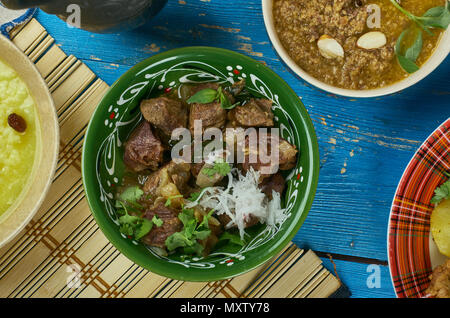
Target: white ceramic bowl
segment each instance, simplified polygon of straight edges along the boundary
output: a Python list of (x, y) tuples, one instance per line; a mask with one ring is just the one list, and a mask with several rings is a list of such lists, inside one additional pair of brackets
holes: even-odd
[(30, 177), (29, 178), (27, 184), (24, 184), (22, 192), (16, 201), (0, 218), (0, 247), (13, 239), (16, 235), (20, 233), (36, 213), (41, 205), (51, 184), (56, 166), (58, 157), (59, 143), (59, 127), (55, 107), (52, 97), (44, 80), (34, 64), (10, 41), (0, 34), (0, 59), (15, 70), (27, 86), (35, 102), (35, 107), (39, 122), (37, 152)]
[(412, 74), (407, 78), (396, 83), (385, 87), (367, 90), (355, 90), (339, 88), (323, 82), (315, 78), (300, 68), (288, 54), (282, 45), (275, 30), (273, 16), (272, 12), (273, 0), (262, 0), (263, 15), (266, 29), (273, 46), (278, 54), (287, 66), (303, 79), (309, 83), (325, 91), (335, 94), (350, 97), (364, 98), (382, 96), (392, 94), (403, 90), (417, 83), (428, 75), (442, 63), (450, 52), (450, 30), (448, 29), (441, 37), (439, 44), (434, 53), (420, 69), (420, 70)]

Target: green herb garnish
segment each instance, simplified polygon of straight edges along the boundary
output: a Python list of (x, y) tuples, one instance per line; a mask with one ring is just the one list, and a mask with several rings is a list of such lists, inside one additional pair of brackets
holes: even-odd
[(207, 176), (212, 177), (217, 174), (218, 174), (222, 176), (227, 176), (229, 172), (230, 174), (231, 168), (229, 164), (230, 163), (225, 162), (222, 160), (215, 162), (212, 168), (206, 168), (202, 169), (202, 173), (206, 174)]
[[(411, 27), (402, 32), (398, 39), (396, 43), (395, 50), (399, 64), (405, 71), (409, 73), (413, 73), (420, 69), (418, 65), (417, 67), (416, 61), (422, 49), (423, 43), (423, 38), (421, 30), (417, 28)], [(404, 50), (402, 47), (403, 42), (405, 37), (411, 34), (411, 32), (415, 32), (416, 36), (412, 46)]]
[(209, 237), (211, 233), (208, 222), (213, 212), (213, 210), (203, 217), (203, 219), (200, 225), (196, 218), (193, 209), (187, 209), (183, 208), (181, 213), (178, 216), (183, 225), (182, 231), (174, 233), (166, 239), (165, 244), (169, 251), (173, 251), (178, 248), (183, 248), (185, 254), (196, 254), (201, 257), (204, 247), (196, 240), (203, 240)]
[[(450, 1), (447, 0), (445, 6), (440, 6), (429, 9), (423, 16), (418, 17), (408, 11), (402, 7), (400, 5), (396, 0), (390, 0), (393, 5), (415, 23), (403, 31), (397, 40), (395, 51), (400, 66), (408, 73), (413, 73), (420, 69), (418, 65), (417, 67), (416, 61), (422, 51), (423, 39), (422, 30), (433, 36), (432, 28), (447, 29), (450, 22)], [(410, 47), (403, 49), (403, 43), (406, 36), (415, 31), (416, 33), (413, 43)]]
[(225, 95), (221, 86), (216, 90), (208, 88), (201, 90), (188, 99), (187, 102), (189, 104), (195, 103), (206, 104), (216, 101), (220, 102), (222, 109), (232, 109), (240, 103), (231, 104), (229, 98)]
[(188, 199), (189, 201), (193, 202), (197, 201), (201, 194), (201, 192), (193, 192), (195, 193), (191, 193), (189, 198)]
[(152, 219), (153, 224), (158, 227), (161, 227), (163, 224), (163, 220), (161, 219), (155, 214)]
[[(430, 202), (434, 204), (439, 204), (442, 200), (449, 199), (450, 199), (450, 179), (434, 190), (435, 194), (431, 200)], [(445, 174), (450, 177), (450, 175), (446, 173)]]
[(123, 209), (117, 212), (123, 216), (119, 216), (120, 229), (119, 227), (120, 232), (129, 237), (139, 240), (143, 237), (150, 232), (153, 226), (153, 222), (147, 219), (135, 216), (129, 214), (127, 207), (121, 201), (120, 203)]
[(152, 220), (129, 214), (132, 211), (141, 215), (143, 207), (138, 202), (142, 197), (144, 193), (138, 186), (127, 188), (119, 197), (116, 203), (117, 212), (120, 216), (118, 220), (120, 224), (119, 231), (128, 237), (137, 240), (139, 240), (151, 231), (153, 225), (160, 227), (164, 222), (155, 215)]
[(165, 204), (166, 207), (169, 207), (171, 204), (171, 200), (177, 198), (183, 198), (183, 195), (174, 195), (176, 196), (172, 196), (168, 198)]

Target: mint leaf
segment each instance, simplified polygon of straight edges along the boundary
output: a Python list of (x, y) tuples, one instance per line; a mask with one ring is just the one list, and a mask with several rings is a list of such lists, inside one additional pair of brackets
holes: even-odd
[(426, 26), (436, 28), (447, 29), (450, 23), (450, 8), (449, 1), (447, 1), (445, 7), (442, 6), (429, 9), (422, 17), (418, 17), (418, 20), (422, 22)]
[(419, 56), (422, 50), (423, 44), (423, 38), (422, 33), (420, 30), (416, 30), (417, 34), (414, 42), (412, 46), (408, 48), (405, 52), (405, 57), (410, 60), (410, 61), (415, 62)]
[(189, 104), (196, 103), (205, 104), (213, 102), (218, 99), (218, 91), (210, 88), (206, 88), (206, 89), (201, 90), (188, 99), (187, 102)]
[(400, 65), (405, 71), (411, 74), (419, 70), (420, 69), (419, 66), (410, 60), (403, 56), (399, 55), (398, 54), (397, 58)]
[[(412, 28), (408, 28), (402, 32), (397, 40), (395, 47), (395, 52), (400, 66), (407, 72), (411, 74), (419, 70), (419, 66), (415, 63), (422, 49), (423, 42), (423, 38), (421, 30), (413, 30)], [(417, 33), (416, 37), (412, 46), (408, 48), (403, 53), (403, 44), (405, 37), (414, 31)]]
[(189, 104), (195, 103), (206, 104), (211, 103), (215, 101), (219, 101), (223, 109), (232, 109), (240, 103), (231, 104), (229, 99), (224, 92), (221, 86), (216, 90), (208, 88), (201, 90), (188, 99), (187, 102)]
[(221, 106), (223, 109), (230, 110), (236, 107), (239, 103), (231, 104), (230, 100), (222, 90), (220, 86), (218, 92), (218, 93), (220, 104), (221, 102)]
[[(450, 23), (450, 1), (447, 0), (445, 6), (434, 7), (430, 9), (422, 16), (418, 17), (406, 10), (395, 0), (390, 0), (395, 7), (404, 14), (419, 27), (431, 35), (434, 35), (431, 29), (434, 28), (447, 29)], [(407, 73), (415, 73), (419, 68), (415, 63), (422, 50), (423, 42), (423, 36), (421, 31), (419, 30), (412, 46), (408, 48), (403, 52), (401, 49), (403, 38), (411, 31), (412, 27), (410, 27), (402, 32), (398, 39), (395, 47), (395, 51), (399, 64)]]

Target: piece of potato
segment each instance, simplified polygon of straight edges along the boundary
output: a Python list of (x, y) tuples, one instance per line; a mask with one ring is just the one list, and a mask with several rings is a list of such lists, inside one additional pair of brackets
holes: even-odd
[(450, 257), (450, 199), (441, 202), (436, 206), (432, 213), (431, 218), (431, 231), (435, 242), (440, 252), (445, 256)]

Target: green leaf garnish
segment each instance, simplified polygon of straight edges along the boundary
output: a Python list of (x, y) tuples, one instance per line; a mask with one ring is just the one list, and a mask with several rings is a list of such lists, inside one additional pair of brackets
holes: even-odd
[(188, 99), (187, 102), (189, 104), (195, 103), (206, 104), (216, 101), (220, 102), (222, 108), (227, 110), (232, 109), (240, 103), (231, 104), (229, 98), (225, 95), (221, 86), (220, 87), (216, 90), (208, 88), (201, 90)]
[(431, 203), (435, 204), (439, 204), (442, 200), (449, 199), (450, 199), (450, 179), (434, 190), (435, 194), (431, 200)]
[(150, 232), (153, 226), (153, 222), (144, 218), (138, 217), (139, 216), (130, 215), (127, 208), (123, 202), (119, 201), (123, 209), (118, 212), (123, 216), (118, 218), (120, 225), (120, 229), (119, 227), (120, 232), (129, 237), (139, 240), (143, 237)]
[(217, 90), (211, 89), (212, 88), (207, 88), (199, 91), (187, 100), (188, 105), (189, 104), (196, 103), (205, 104), (213, 102), (218, 99), (217, 98)]
[(193, 192), (195, 193), (191, 193), (190, 197), (188, 199), (189, 201), (193, 202), (197, 201), (201, 194), (201, 192)]
[(201, 257), (204, 247), (196, 241), (203, 240), (207, 238), (211, 235), (211, 231), (209, 228), (209, 219), (213, 212), (213, 210), (203, 217), (203, 221), (199, 224), (197, 219), (195, 217), (194, 209), (187, 209), (183, 208), (182, 212), (177, 216), (183, 224), (182, 231), (174, 233), (166, 239), (165, 244), (168, 250), (172, 251), (178, 248), (183, 248), (185, 254), (195, 254)]
[(174, 195), (176, 196), (172, 196), (168, 198), (165, 204), (166, 207), (169, 207), (171, 204), (171, 200), (177, 198), (183, 198), (183, 195)]
[[(395, 50), (399, 64), (406, 72), (413, 73), (420, 69), (416, 62), (422, 50), (423, 44), (423, 35), (421, 29), (431, 35), (434, 35), (432, 31), (433, 28), (447, 29), (450, 22), (450, 1), (446, 0), (446, 5), (432, 8), (427, 11), (423, 16), (419, 17), (414, 15), (402, 7), (400, 5), (396, 0), (390, 0), (393, 5), (415, 23), (403, 31), (397, 40)], [(414, 30), (416, 32), (416, 36), (412, 45), (408, 48), (404, 50), (402, 48), (404, 39), (406, 35), (410, 34)], [(420, 29), (413, 27), (417, 25)]]
[(135, 187), (130, 187), (125, 190), (119, 197), (120, 200), (122, 201), (126, 201), (132, 203), (137, 203), (137, 201), (141, 198), (144, 193), (138, 186), (133, 186)]
[(139, 240), (149, 233), (155, 225), (160, 227), (164, 222), (155, 215), (151, 221), (145, 218), (130, 214), (130, 211), (137, 212), (134, 214), (141, 214), (143, 208), (137, 201), (141, 199), (144, 193), (138, 186), (127, 188), (119, 197), (116, 203), (117, 212), (120, 216), (118, 220), (120, 225), (119, 231), (128, 237), (137, 240)]
[(163, 220), (161, 219), (155, 214), (152, 219), (153, 224), (157, 226), (157, 227), (161, 227), (163, 224)]
[(423, 23), (426, 27), (446, 29), (450, 23), (450, 1), (447, 1), (445, 6), (435, 7), (430, 9), (421, 17), (416, 18)]
[(227, 176), (229, 172), (230, 174), (231, 168), (229, 164), (230, 163), (224, 162), (223, 160), (215, 162), (212, 168), (206, 168), (202, 169), (202, 173), (206, 174), (207, 176), (212, 177), (217, 174), (224, 176)]

